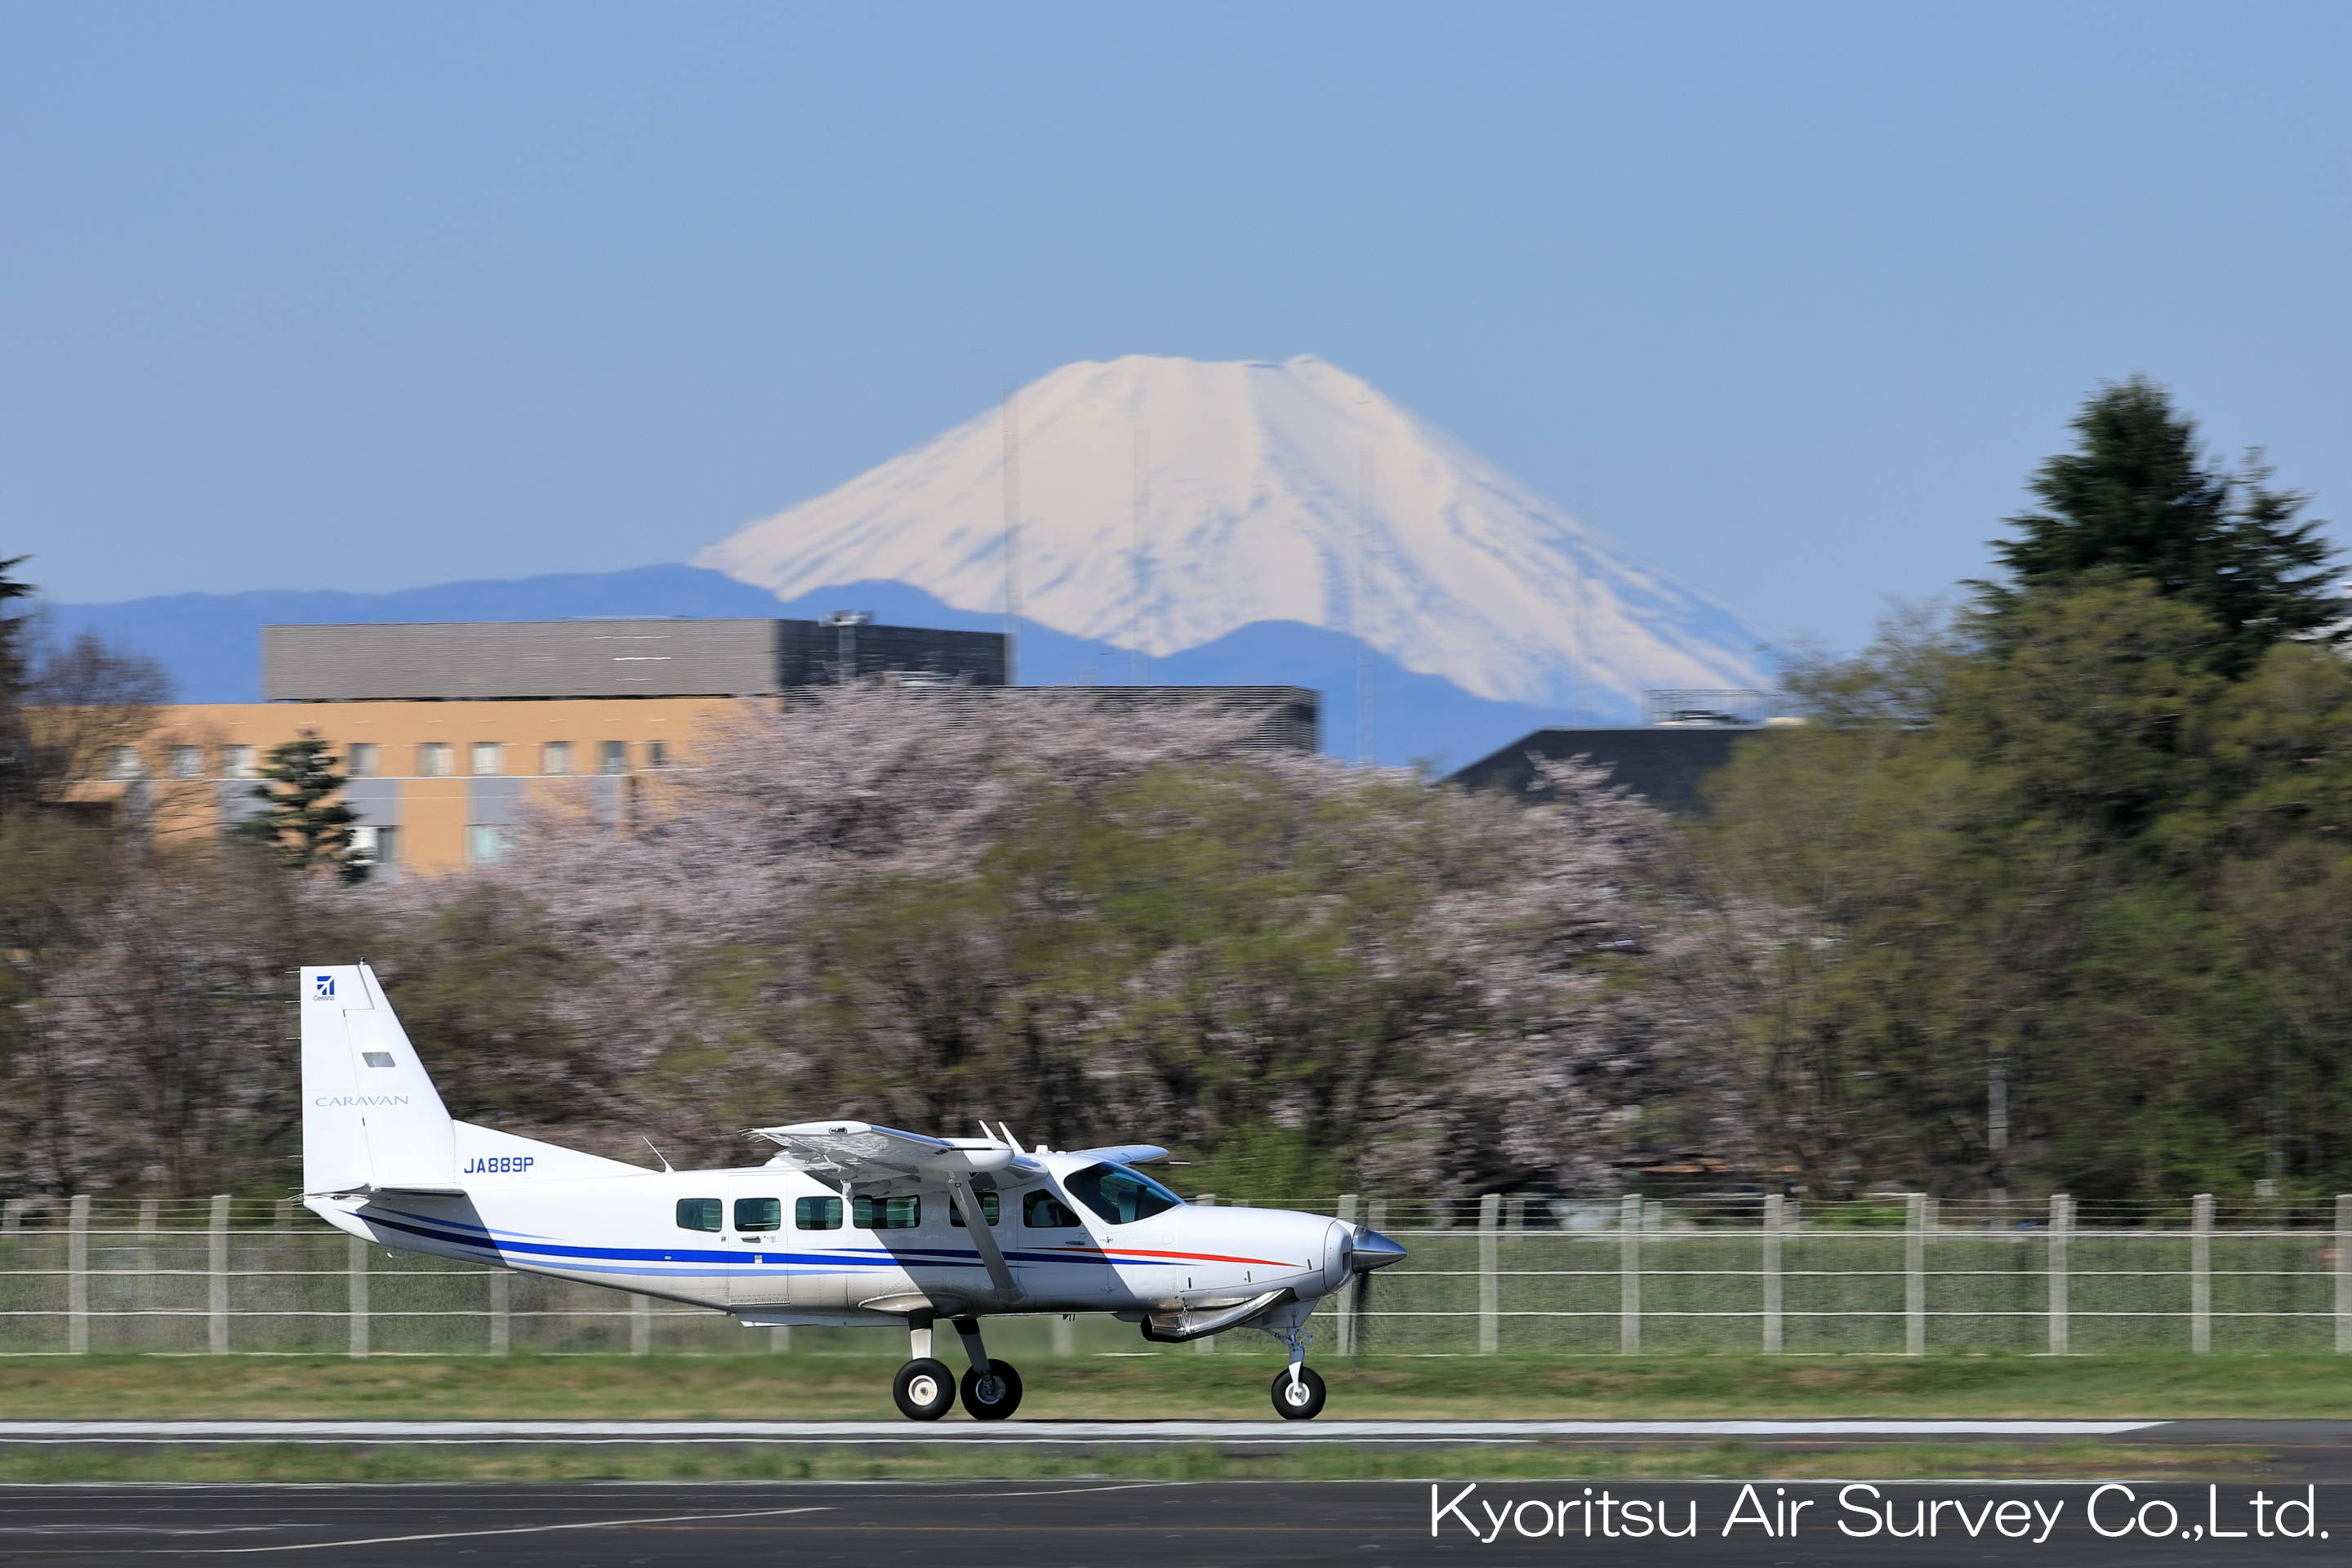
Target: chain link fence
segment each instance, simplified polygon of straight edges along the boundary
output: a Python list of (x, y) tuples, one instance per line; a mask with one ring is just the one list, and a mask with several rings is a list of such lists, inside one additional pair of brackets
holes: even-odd
[[(2330, 1203), (2105, 1206), (1937, 1202), (1919, 1196), (1805, 1205), (1771, 1197), (1594, 1201), (1489, 1197), (1456, 1206), (1340, 1195), (1264, 1202), (1362, 1221), (1404, 1243), (1412, 1256), (1324, 1303), (1315, 1326), (1325, 1352), (1607, 1354), (1699, 1350), (1777, 1353), (2352, 1352), (2352, 1195)], [(123, 1200), (14, 1199), (0, 1207), (0, 1353), (737, 1353), (763, 1349), (882, 1351), (881, 1336), (856, 1331), (743, 1331), (726, 1314), (592, 1287), (392, 1251), (331, 1231), (290, 1200)], [(1144, 1349), (1131, 1326), (1090, 1318), (1009, 1325), (1007, 1349), (1050, 1353)]]

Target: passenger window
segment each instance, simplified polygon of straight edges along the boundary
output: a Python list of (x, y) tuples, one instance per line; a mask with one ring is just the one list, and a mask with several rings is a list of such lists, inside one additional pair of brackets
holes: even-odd
[(843, 1202), (839, 1196), (826, 1197), (802, 1197), (795, 1201), (795, 1227), (801, 1230), (835, 1230), (843, 1227)]
[(1108, 1223), (1122, 1224), (1148, 1218), (1181, 1205), (1182, 1201), (1171, 1192), (1133, 1170), (1106, 1163), (1087, 1167), (1067, 1178), (1065, 1184), (1069, 1193)]
[(1026, 1194), (1024, 1205), (1024, 1222), (1027, 1228), (1075, 1228), (1080, 1223), (1075, 1213), (1050, 1191), (1041, 1189)]
[(857, 1197), (854, 1204), (854, 1224), (857, 1228), (875, 1231), (917, 1227), (920, 1221), (920, 1199), (917, 1194), (881, 1199)]
[[(979, 1207), (987, 1225), (992, 1227), (998, 1224), (1000, 1215), (1000, 1195), (992, 1190), (975, 1194)], [(952, 1225), (957, 1227), (966, 1227), (967, 1221), (958, 1204), (950, 1200), (950, 1214)]]
[(780, 1229), (782, 1223), (782, 1203), (778, 1198), (738, 1198), (734, 1204), (734, 1224), (737, 1230), (744, 1232), (765, 1232)]
[(714, 1233), (722, 1230), (722, 1203), (719, 1198), (690, 1198), (678, 1200), (676, 1205), (677, 1225), (681, 1228)]

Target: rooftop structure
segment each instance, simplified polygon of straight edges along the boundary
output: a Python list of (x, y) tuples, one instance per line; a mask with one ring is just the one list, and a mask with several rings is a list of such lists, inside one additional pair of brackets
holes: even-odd
[(1001, 633), (887, 626), (845, 614), (827, 620), (660, 618), (513, 622), (270, 626), (263, 629), (264, 700), (278, 702), (762, 696), (855, 677), (910, 677), (944, 683), (996, 686), (1005, 682), (1005, 639)]

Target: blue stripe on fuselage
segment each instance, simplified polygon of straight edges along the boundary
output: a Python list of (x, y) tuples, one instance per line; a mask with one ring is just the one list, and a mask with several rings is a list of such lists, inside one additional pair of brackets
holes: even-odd
[[(902, 1265), (930, 1267), (983, 1267), (976, 1250), (929, 1247), (854, 1247), (821, 1252), (776, 1255), (772, 1248), (752, 1254), (708, 1250), (593, 1247), (572, 1244), (511, 1239), (512, 1232), (487, 1240), (438, 1228), (452, 1223), (419, 1215), (374, 1213), (362, 1209), (357, 1216), (372, 1224), (425, 1238), (499, 1255), (513, 1254), (543, 1258), (674, 1264), (717, 1264), (804, 1272), (836, 1272)], [(1093, 1251), (1032, 1252), (1016, 1250), (1003, 1254), (1012, 1262), (1177, 1267), (1171, 1259), (1115, 1258)], [(661, 1273), (661, 1269), (613, 1269), (604, 1272)]]

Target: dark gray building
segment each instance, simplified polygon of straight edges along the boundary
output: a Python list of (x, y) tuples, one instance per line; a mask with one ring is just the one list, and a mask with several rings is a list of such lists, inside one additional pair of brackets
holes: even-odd
[(1580, 757), (1610, 771), (1612, 781), (1662, 809), (1684, 815), (1703, 815), (1707, 807), (1702, 787), (1706, 776), (1727, 763), (1741, 739), (1770, 731), (1769, 726), (1696, 723), (1617, 727), (1539, 729), (1454, 773), (1448, 782), (1468, 788), (1498, 790), (1533, 799), (1544, 799), (1544, 791), (1529, 789), (1536, 777), (1533, 759), (1565, 761)]
[(1315, 752), (1319, 746), (1319, 693), (1310, 689), (1289, 687), (1139, 687), (1062, 688), (1057, 689), (1081, 691), (1108, 711), (1130, 711), (1148, 707), (1207, 702), (1227, 711), (1255, 711), (1263, 716), (1243, 744), (1256, 749)]
[(1003, 685), (1006, 665), (1003, 634), (776, 619), (641, 619), (520, 622), (269, 626), (263, 633), (264, 698), (268, 701), (435, 700), (615, 697), (758, 696), (840, 679), (845, 655), (856, 674), (978, 686)]

